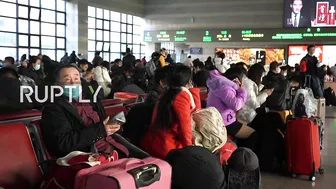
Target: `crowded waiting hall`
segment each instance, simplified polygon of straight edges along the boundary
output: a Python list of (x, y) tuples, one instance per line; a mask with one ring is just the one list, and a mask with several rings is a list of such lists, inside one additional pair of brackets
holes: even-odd
[(209, 0), (174, 0), (170, 1), (152, 0), (116, 0), (112, 1), (76, 0), (0, 0), (0, 115), (0, 148), (3, 153), (0, 158), (0, 189), (335, 189), (336, 163), (335, 141), (336, 135), (336, 0)]

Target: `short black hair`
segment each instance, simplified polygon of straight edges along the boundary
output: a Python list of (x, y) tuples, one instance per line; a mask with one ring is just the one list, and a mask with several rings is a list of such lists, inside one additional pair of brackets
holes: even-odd
[(309, 45), (307, 48), (307, 50), (308, 52), (311, 48), (315, 48), (315, 45)]
[(291, 82), (294, 82), (301, 83), (301, 80), (300, 76), (293, 76), (289, 78), (290, 83)]
[(6, 61), (11, 62), (9, 63), (14, 64), (15, 60), (13, 57), (6, 57), (5, 60)]
[(277, 69), (280, 65), (278, 62), (274, 61), (270, 64), (270, 70), (273, 71)]
[(154, 75), (154, 80), (157, 85), (159, 85), (161, 80), (164, 80), (166, 83), (165, 79), (167, 78), (168, 73), (172, 70), (172, 66), (164, 66), (166, 67), (161, 67), (155, 70)]
[(66, 65), (62, 65), (58, 67), (57, 67), (54, 73), (54, 74), (56, 81), (57, 82), (58, 82), (60, 78), (59, 79), (60, 75), (60, 72), (64, 69), (69, 68), (73, 68), (77, 69), (80, 74), (80, 71), (78, 67), (72, 64), (64, 64)]
[(94, 67), (93, 66), (93, 65), (89, 63), (88, 66), (88, 70), (87, 68), (86, 72), (92, 72)]
[(116, 59), (115, 58), (114, 63), (117, 63), (123, 60), (120, 59)]
[(127, 67), (126, 67), (124, 71), (126, 72), (135, 73), (135, 68), (131, 66)]
[(287, 66), (283, 66), (279, 68), (282, 70), (280, 71), (287, 71), (288, 69), (288, 67)]
[(216, 54), (219, 58), (224, 59), (225, 58), (225, 54), (224, 53), (219, 51), (219, 52), (216, 53)]
[(10, 75), (15, 77), (18, 78), (19, 78), (19, 76), (18, 72), (14, 69), (10, 67), (3, 67), (5, 68), (1, 68), (0, 71), (0, 78), (5, 77), (9, 77)]
[(247, 74), (247, 77), (254, 82), (259, 86), (261, 82), (262, 76), (265, 71), (264, 66), (261, 64), (255, 64), (251, 66)]
[(141, 60), (140, 59), (136, 59), (135, 63), (136, 62), (141, 62)]
[(130, 48), (126, 48), (126, 53), (130, 53), (131, 51), (131, 49)]
[[(292, 0), (292, 3), (291, 4), (295, 3), (293, 2), (295, 1), (299, 1), (297, 0)], [(301, 1), (303, 5), (303, 0), (301, 0)]]
[(196, 61), (195, 62), (194, 60), (193, 65), (196, 69), (197, 67), (201, 69), (204, 69), (204, 63), (198, 60)]
[(191, 56), (188, 56), (188, 58), (191, 58)]
[(78, 65), (81, 66), (79, 65), (84, 65), (89, 64), (88, 60), (84, 59), (80, 59), (82, 60), (79, 60)]

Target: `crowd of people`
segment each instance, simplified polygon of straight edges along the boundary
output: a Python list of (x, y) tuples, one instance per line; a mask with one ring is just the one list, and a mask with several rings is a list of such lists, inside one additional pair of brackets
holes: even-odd
[[(314, 47), (310, 45), (307, 56), (303, 59), (307, 66), (299, 65), (293, 67), (283, 66), (276, 62), (271, 62), (268, 74), (262, 64), (247, 65), (243, 62), (229, 65), (223, 65), (224, 54), (217, 54), (213, 61), (210, 56), (204, 63), (198, 59), (192, 61), (190, 56), (183, 64), (177, 64), (168, 54), (165, 48), (153, 53), (150, 61), (136, 59), (132, 54), (130, 49), (126, 49), (126, 53), (122, 60), (117, 59), (111, 63), (103, 60), (97, 52), (92, 62), (72, 56), (68, 57), (63, 57), (61, 62), (56, 62), (43, 55), (27, 57), (22, 56), (19, 67), (14, 66), (14, 58), (10, 57), (5, 58), (5, 67), (0, 69), (0, 85), (7, 90), (0, 91), (0, 106), (1, 112), (16, 111), (26, 109), (42, 109), (41, 130), (48, 150), (56, 157), (62, 157), (74, 151), (90, 152), (93, 143), (107, 136), (119, 133), (152, 156), (161, 159), (172, 159), (170, 152), (193, 145), (193, 139), (191, 114), (200, 108), (215, 107), (221, 115), (228, 134), (235, 139), (239, 147), (250, 149), (258, 156), (261, 170), (276, 171), (281, 170), (285, 162), (284, 153), (284, 147), (280, 145), (282, 139), (281, 134), (286, 131), (285, 124), (280, 115), (267, 110), (281, 111), (290, 109), (292, 99), (289, 91), (291, 87), (298, 87), (303, 84), (302, 75), (311, 74), (314, 93), (317, 98), (323, 96), (322, 92), (324, 79), (328, 74), (328, 69), (322, 66), (320, 72), (317, 66), (318, 62), (313, 55)], [(145, 102), (134, 107), (126, 117), (126, 122), (122, 130), (120, 123), (111, 121), (100, 101), (92, 102), (93, 95), (100, 85), (102, 89), (98, 96), (100, 100), (114, 97), (115, 92), (129, 92), (137, 94), (148, 94)], [(20, 88), (23, 85), (42, 87), (56, 85), (63, 87), (64, 91), (63, 96), (57, 97), (54, 103), (20, 102)], [(200, 87), (206, 87), (208, 91), (208, 100), (201, 102), (200, 96)], [(79, 94), (91, 102), (87, 103), (78, 102)], [(37, 95), (41, 98), (47, 95), (45, 91), (39, 90)], [(221, 188), (222, 182), (212, 188)], [(207, 186), (213, 185), (210, 178)], [(73, 98), (74, 102), (69, 102), (68, 97)], [(73, 86), (72, 91), (66, 86)]]

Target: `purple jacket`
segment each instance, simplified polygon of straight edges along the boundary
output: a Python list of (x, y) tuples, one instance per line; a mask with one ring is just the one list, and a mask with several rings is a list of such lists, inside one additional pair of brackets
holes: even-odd
[(247, 92), (244, 88), (240, 88), (232, 81), (221, 75), (217, 70), (213, 70), (210, 74), (207, 84), (209, 91), (207, 103), (207, 107), (215, 107), (221, 114), (226, 127), (236, 121), (236, 112), (244, 106), (247, 99)]

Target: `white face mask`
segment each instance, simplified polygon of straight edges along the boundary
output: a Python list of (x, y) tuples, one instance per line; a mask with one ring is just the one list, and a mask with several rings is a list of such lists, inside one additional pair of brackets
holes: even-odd
[(287, 73), (284, 73), (283, 76), (286, 77), (287, 75)]

